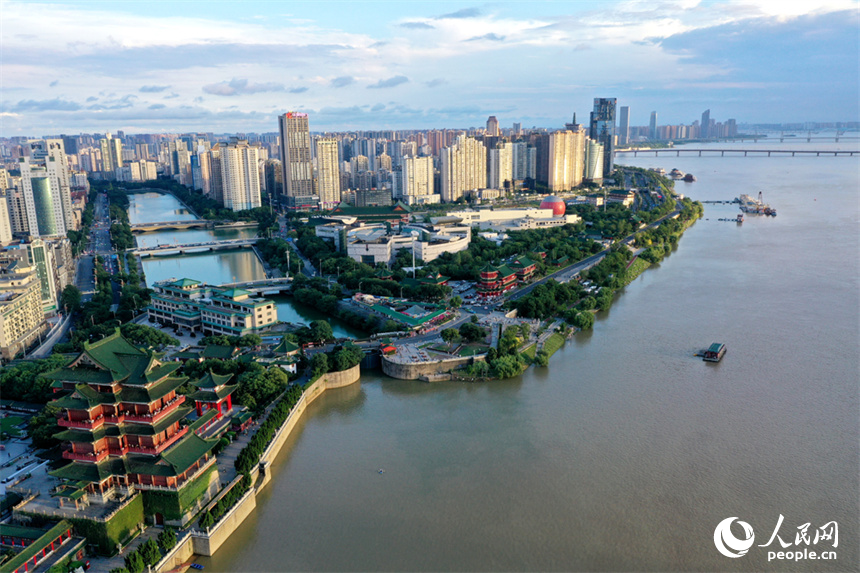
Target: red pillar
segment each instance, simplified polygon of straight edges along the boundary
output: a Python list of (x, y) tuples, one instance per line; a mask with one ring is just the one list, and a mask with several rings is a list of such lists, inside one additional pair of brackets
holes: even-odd
[(196, 402), (196, 411), (198, 416), (201, 416), (202, 414), (202, 407), (201, 402), (197, 401)]
[(226, 401), (227, 399), (227, 409), (229, 412), (232, 408), (232, 402), (231, 395), (228, 395)]

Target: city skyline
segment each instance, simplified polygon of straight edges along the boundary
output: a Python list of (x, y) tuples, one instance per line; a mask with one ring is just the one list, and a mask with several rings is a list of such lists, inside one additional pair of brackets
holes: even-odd
[(808, 8), (763, 0), (746, 3), (687, 1), (669, 2), (482, 4), (469, 3), (345, 4), (266, 3), (256, 6), (215, 3), (201, 13), (201, 3), (181, 2), (169, 4), (45, 2), (2, 1), (5, 25), (0, 45), (4, 54), (4, 95), (0, 104), (0, 136), (116, 131), (141, 132), (211, 131), (218, 132), (272, 132), (286, 109), (313, 115), (314, 130), (405, 129), (483, 125), (489, 115), (499, 117), (499, 126), (549, 127), (561, 125), (574, 112), (587, 113), (596, 94), (610, 94), (630, 110), (630, 125), (647, 125), (649, 112), (656, 109), (665, 123), (688, 123), (709, 107), (717, 117), (735, 117), (740, 124), (791, 121), (855, 121), (860, 113), (858, 67), (858, 1), (832, 0)]

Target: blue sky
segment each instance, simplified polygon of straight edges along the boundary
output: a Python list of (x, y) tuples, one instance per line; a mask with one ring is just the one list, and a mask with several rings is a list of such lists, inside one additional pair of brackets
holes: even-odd
[(595, 97), (617, 97), (620, 105), (630, 105), (633, 125), (646, 125), (651, 111), (657, 110), (660, 124), (693, 122), (707, 107), (718, 121), (734, 117), (738, 122), (857, 121), (860, 114), (860, 3), (856, 0), (820, 0), (812, 3), (775, 0), (702, 1), (698, 0), (573, 2), (279, 2), (271, 1), (49, 2), (0, 0), (2, 85), (0, 96), (0, 136), (90, 132), (276, 131), (278, 114), (291, 109), (310, 113), (312, 130), (394, 129), (479, 126), (495, 114), (503, 125), (559, 127), (575, 112), (585, 119)]

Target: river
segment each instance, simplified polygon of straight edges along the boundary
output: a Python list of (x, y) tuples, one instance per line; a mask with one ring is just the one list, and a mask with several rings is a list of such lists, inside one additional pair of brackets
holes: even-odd
[[(733, 205), (706, 205), (705, 218), (688, 230), (673, 253), (622, 291), (609, 312), (599, 314), (593, 332), (578, 334), (551, 359), (549, 368), (532, 368), (516, 379), (481, 384), (404, 382), (373, 373), (363, 373), (360, 386), (328, 392), (314, 403), (273, 467), (275, 478), (258, 500), (259, 506), (215, 557), (196, 559), (210, 571), (640, 571), (843, 571), (858, 569), (858, 479), (860, 431), (858, 393), (858, 252), (858, 160), (845, 157), (660, 157), (620, 157), (618, 163), (679, 169), (696, 174), (698, 182), (676, 187), (694, 199), (721, 200), (759, 191), (780, 213), (774, 218), (748, 216), (743, 226), (716, 220), (739, 212)], [(782, 550), (777, 540), (765, 548), (781, 514), (785, 518), (778, 535), (793, 546), (798, 527), (811, 522), (810, 532), (831, 521), (839, 522), (836, 561), (768, 561), (768, 550)], [(713, 532), (720, 521), (734, 516), (754, 527), (756, 544), (745, 557), (730, 559), (717, 552)], [(721, 364), (705, 363), (692, 354), (715, 341), (726, 342), (729, 351)], [(850, 143), (811, 145), (850, 148)], [(830, 542), (808, 548), (832, 549)]]
[[(144, 273), (148, 284), (173, 278), (192, 278), (216, 285), (221, 284), (262, 279), (266, 278), (264, 267), (251, 248), (216, 252), (158, 257), (146, 257), (142, 259)], [(150, 192), (130, 195), (129, 218), (131, 224), (153, 222), (191, 220), (197, 219), (173, 195)], [(160, 244), (185, 244), (209, 241), (255, 237), (257, 229), (195, 229), (160, 231), (136, 235), (138, 246), (152, 246)], [(291, 296), (269, 296), (276, 302), (278, 317), (281, 322), (304, 323), (324, 318), (330, 322), (336, 337), (362, 337), (364, 333), (336, 319), (329, 318), (315, 309), (298, 304), (293, 304)]]

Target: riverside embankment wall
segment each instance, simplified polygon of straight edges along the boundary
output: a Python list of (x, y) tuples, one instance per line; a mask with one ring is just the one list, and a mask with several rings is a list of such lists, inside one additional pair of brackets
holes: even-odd
[(382, 356), (381, 361), (382, 370), (387, 375), (394, 378), (406, 380), (416, 380), (423, 376), (430, 376), (441, 373), (449, 372), (455, 368), (462, 365), (472, 364), (476, 361), (485, 361), (485, 356), (481, 355), (477, 356), (437, 360), (437, 361), (405, 363), (396, 362), (386, 356)]
[(188, 560), (193, 554), (207, 556), (213, 555), (230, 536), (256, 508), (256, 497), (272, 478), (270, 467), (293, 430), (309, 405), (327, 390), (345, 387), (360, 381), (360, 366), (356, 364), (353, 368), (340, 372), (327, 373), (308, 387), (294, 407), (268, 447), (264, 452), (257, 467), (252, 471), (251, 478), (255, 485), (243, 497), (216, 525), (207, 531), (192, 530), (153, 570), (157, 573), (162, 573), (171, 569)]

